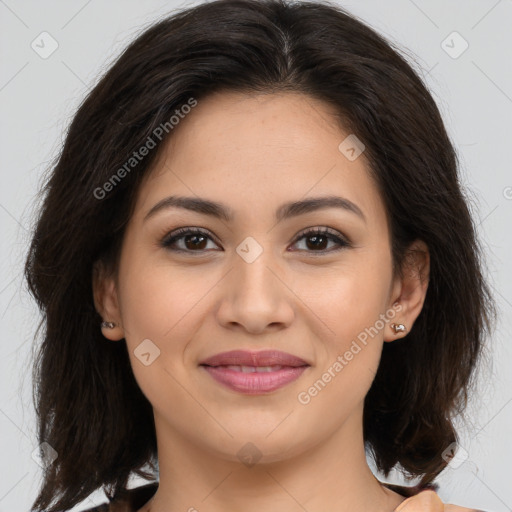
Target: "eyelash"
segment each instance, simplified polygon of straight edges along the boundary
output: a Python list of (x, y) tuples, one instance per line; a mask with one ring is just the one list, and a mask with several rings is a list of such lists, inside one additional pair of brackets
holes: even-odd
[[(302, 239), (314, 236), (322, 236), (326, 237), (330, 240), (336, 242), (339, 246), (338, 248), (333, 250), (311, 251), (306, 250), (306, 252), (322, 255), (329, 253), (336, 252), (348, 247), (351, 247), (351, 243), (346, 238), (339, 236), (339, 233), (329, 228), (316, 228), (310, 229), (308, 228), (300, 233), (293, 242), (293, 246)], [(217, 243), (209, 232), (200, 228), (180, 228), (172, 232), (162, 239), (161, 244), (162, 247), (174, 252), (191, 254), (196, 253), (201, 254), (207, 250), (193, 251), (185, 249), (177, 249), (171, 247), (174, 243), (188, 235), (202, 235)]]

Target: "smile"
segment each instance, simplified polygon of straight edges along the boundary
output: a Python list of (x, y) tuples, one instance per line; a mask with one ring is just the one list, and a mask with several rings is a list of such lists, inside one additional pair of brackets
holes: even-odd
[(241, 393), (254, 395), (268, 393), (276, 390), (298, 379), (309, 366), (307, 365), (294, 367), (277, 365), (269, 366), (253, 366), (237, 365), (215, 366), (201, 365), (214, 380), (234, 391)]

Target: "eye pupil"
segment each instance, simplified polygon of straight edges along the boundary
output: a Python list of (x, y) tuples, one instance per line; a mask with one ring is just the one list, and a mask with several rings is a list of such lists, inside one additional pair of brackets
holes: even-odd
[[(186, 235), (184, 238), (185, 246), (189, 249), (204, 249), (205, 245), (204, 241), (208, 238), (203, 235), (197, 234), (193, 234), (191, 235)], [(196, 240), (196, 242), (193, 242), (191, 246), (189, 248), (188, 244), (191, 239), (192, 239)], [(198, 243), (197, 244), (197, 239), (202, 239), (203, 245), (199, 245), (202, 243)]]
[(307, 245), (309, 249), (310, 247), (318, 249), (320, 245), (321, 246), (325, 245), (317, 242), (319, 241), (317, 240), (327, 241), (328, 239), (326, 236), (322, 235), (312, 235), (308, 237), (307, 236), (307, 240), (313, 240), (313, 244), (311, 246), (308, 241)]

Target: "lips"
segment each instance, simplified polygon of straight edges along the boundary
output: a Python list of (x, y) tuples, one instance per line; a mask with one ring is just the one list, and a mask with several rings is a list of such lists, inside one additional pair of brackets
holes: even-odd
[(255, 352), (256, 351), (235, 350), (233, 351), (220, 353), (213, 356), (202, 361), (199, 365), (214, 366), (234, 366), (257, 367), (270, 367), (274, 366), (289, 367), (309, 366), (307, 362), (300, 358), (291, 354), (280, 351), (270, 350)]
[(200, 364), (215, 380), (235, 391), (247, 394), (260, 394), (274, 391), (297, 379), (310, 365), (302, 359), (291, 354), (279, 351), (271, 350), (257, 352), (238, 350), (218, 354), (204, 360)]

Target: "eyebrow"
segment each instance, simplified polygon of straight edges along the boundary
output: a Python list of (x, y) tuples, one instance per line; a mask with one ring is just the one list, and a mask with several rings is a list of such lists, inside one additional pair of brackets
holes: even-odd
[[(171, 208), (179, 208), (220, 219), (230, 223), (235, 217), (233, 210), (221, 203), (197, 197), (170, 196), (161, 200), (152, 207), (147, 213), (144, 218), (144, 222), (159, 212)], [(345, 198), (330, 195), (330, 196), (316, 197), (298, 201), (294, 201), (285, 203), (278, 208), (275, 215), (275, 219), (277, 222), (294, 217), (322, 209), (333, 208), (343, 209), (356, 215), (366, 222), (366, 218), (363, 212), (356, 204)]]

